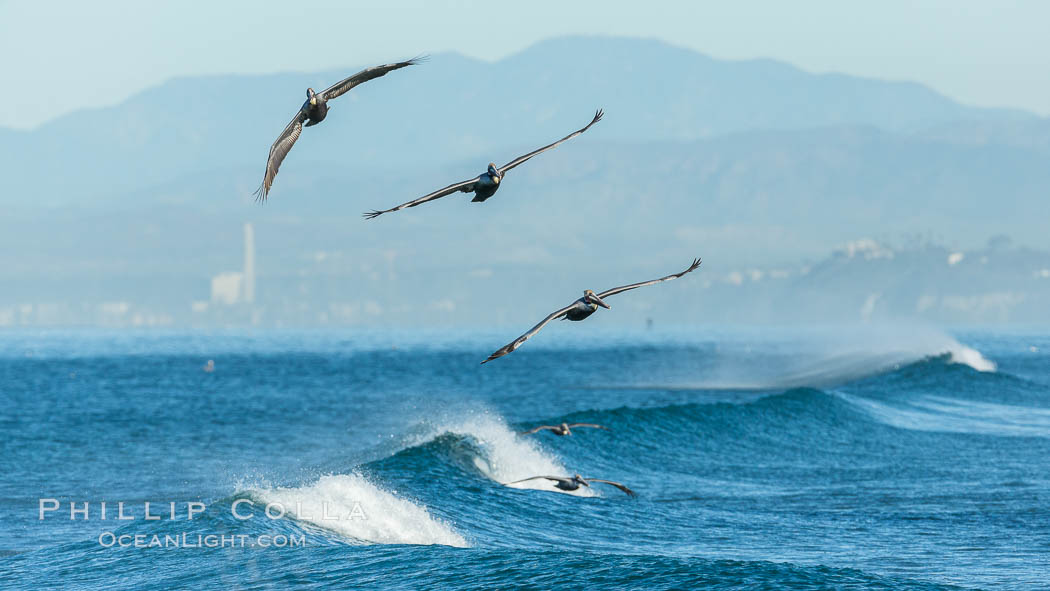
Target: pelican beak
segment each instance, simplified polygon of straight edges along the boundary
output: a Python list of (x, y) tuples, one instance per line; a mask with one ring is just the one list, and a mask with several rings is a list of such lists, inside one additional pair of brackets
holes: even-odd
[(608, 305), (600, 298), (595, 294), (591, 294), (591, 299), (598, 305), (607, 309), (611, 309), (612, 308)]

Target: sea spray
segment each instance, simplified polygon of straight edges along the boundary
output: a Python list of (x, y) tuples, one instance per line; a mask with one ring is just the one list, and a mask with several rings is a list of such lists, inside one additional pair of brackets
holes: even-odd
[[(704, 355), (701, 366), (707, 369), (694, 369), (692, 373), (700, 373), (699, 377), (689, 377), (689, 371), (676, 370), (674, 381), (644, 379), (638, 383), (607, 385), (611, 387), (740, 390), (775, 390), (799, 387), (827, 388), (898, 369), (902, 366), (928, 359), (946, 356), (951, 363), (966, 365), (980, 372), (996, 372), (997, 365), (979, 352), (940, 330), (926, 327), (883, 326), (879, 327), (832, 327), (775, 333), (759, 342), (743, 340), (737, 335), (721, 340), (715, 350)], [(681, 363), (697, 363), (691, 358), (685, 357)]]
[(948, 351), (951, 363), (963, 364), (982, 372), (994, 372), (997, 368), (996, 364), (992, 361), (987, 359), (977, 350), (964, 345), (952, 339), (948, 345)]

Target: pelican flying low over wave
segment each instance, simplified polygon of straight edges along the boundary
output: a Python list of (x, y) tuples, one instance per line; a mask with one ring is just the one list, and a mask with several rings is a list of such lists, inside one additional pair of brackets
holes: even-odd
[(327, 104), (329, 100), (339, 97), (362, 83), (383, 76), (388, 72), (422, 62), (426, 57), (418, 57), (410, 60), (368, 68), (335, 84), (318, 94), (311, 88), (307, 88), (307, 99), (293, 119), (286, 127), (271, 147), (262, 184), (256, 192), (257, 200), (265, 201), (281, 164), (301, 134), (304, 122), (307, 127), (321, 122), (326, 118), (329, 108)]
[(568, 424), (564, 422), (557, 426), (546, 425), (538, 426), (526, 431), (520, 432), (519, 435), (528, 435), (536, 433), (542, 430), (550, 430), (554, 435), (561, 436), (572, 435), (571, 428), (585, 427), (606, 430), (610, 430), (609, 428), (601, 425), (585, 423), (576, 423)]
[(572, 321), (580, 321), (585, 319), (595, 312), (599, 306), (610, 309), (603, 299), (633, 289), (675, 279), (689, 273), (699, 267), (702, 259), (696, 258), (690, 267), (681, 272), (657, 279), (649, 281), (627, 285), (610, 289), (599, 294), (595, 294), (592, 290), (585, 290), (583, 296), (571, 304), (552, 313), (524, 334), (490, 355), (482, 364), (492, 360), (506, 355), (514, 351), (551, 321), (560, 318)]
[(616, 482), (602, 479), (593, 478), (585, 479), (576, 473), (573, 477), (541, 476), (532, 477), (521, 480), (508, 483), (507, 484), (516, 484), (528, 481), (540, 479), (545, 479), (555, 482), (554, 486), (560, 490), (569, 491), (574, 491), (579, 489), (581, 485), (589, 487), (591, 482), (598, 482), (611, 485), (619, 489), (631, 497), (637, 497), (636, 493), (624, 485)]
[(527, 161), (537, 155), (553, 148), (585, 132), (594, 124), (601, 120), (604, 112), (599, 109), (590, 123), (584, 127), (555, 142), (524, 155), (506, 164), (500, 168), (496, 168), (494, 163), (489, 163), (486, 171), (477, 177), (450, 185), (444, 188), (414, 200), (402, 204), (390, 209), (373, 211), (363, 214), (365, 218), (371, 219), (388, 212), (392, 212), (412, 207), (458, 192), (471, 193), (476, 194), (471, 202), (483, 202), (493, 195), (498, 189), (503, 176), (510, 170)]

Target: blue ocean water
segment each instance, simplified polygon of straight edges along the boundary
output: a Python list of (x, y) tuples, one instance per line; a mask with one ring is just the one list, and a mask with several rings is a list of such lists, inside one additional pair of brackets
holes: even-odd
[[(203, 333), (15, 331), (0, 334), (0, 586), (29, 589), (541, 588), (662, 589), (698, 588), (913, 589), (1047, 587), (1050, 565), (1050, 337), (1046, 333), (978, 332), (950, 335), (930, 330), (690, 330), (621, 332), (555, 327), (508, 357), (478, 365), (515, 332), (281, 332)], [(623, 482), (639, 494), (635, 499), (602, 485), (567, 494), (535, 480), (526, 489), (502, 484), (531, 476), (575, 474)], [(572, 437), (515, 434), (529, 426), (564, 422), (599, 422), (610, 431), (578, 429)], [(88, 518), (70, 519), (70, 503), (88, 503)], [(60, 507), (40, 518), (41, 499), (54, 499)], [(208, 546), (207, 536), (232, 536), (240, 541)], [(118, 501), (133, 520), (114, 519)], [(204, 510), (188, 519), (189, 502), (201, 503)], [(147, 500), (161, 519), (144, 520)]]

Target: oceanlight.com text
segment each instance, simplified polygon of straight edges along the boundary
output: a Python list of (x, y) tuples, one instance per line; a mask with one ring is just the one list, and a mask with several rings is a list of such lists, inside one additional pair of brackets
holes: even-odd
[(191, 534), (187, 533), (175, 534), (118, 534), (107, 531), (99, 535), (98, 542), (102, 547), (139, 548), (266, 548), (306, 547), (305, 535), (265, 534), (255, 536), (244, 534)]

